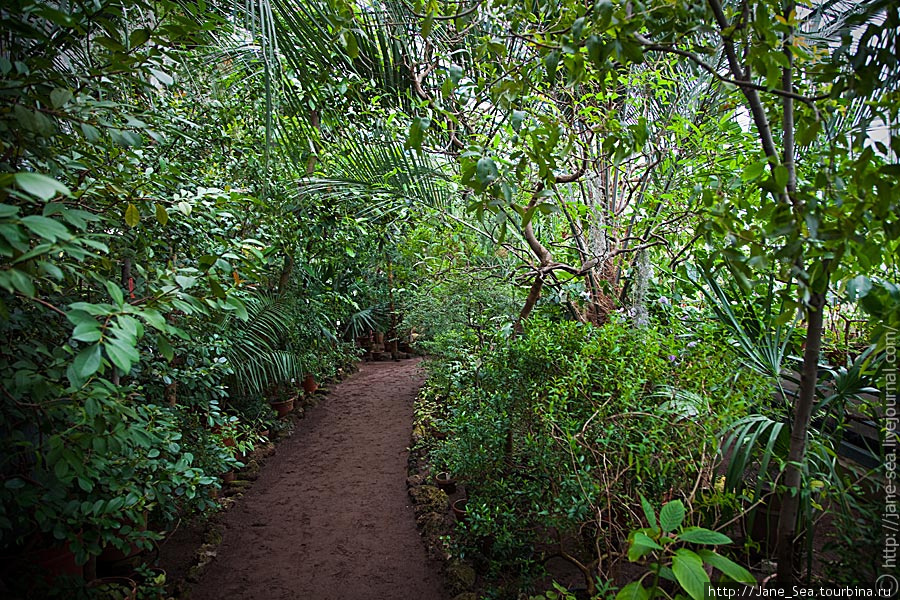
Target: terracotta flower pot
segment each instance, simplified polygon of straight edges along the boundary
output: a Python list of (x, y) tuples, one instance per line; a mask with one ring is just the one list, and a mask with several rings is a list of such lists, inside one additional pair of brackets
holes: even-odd
[(466, 506), (467, 500), (464, 498), (460, 498), (455, 501), (451, 504), (451, 508), (454, 515), (459, 522), (464, 521), (466, 517)]
[(46, 573), (46, 580), (51, 583), (59, 577), (64, 576), (83, 576), (83, 566), (77, 563), (73, 552), (67, 543), (62, 545), (55, 545), (28, 553), (27, 560), (38, 567)]
[(456, 480), (451, 477), (448, 472), (440, 472), (435, 477), (435, 483), (439, 488), (449, 495), (456, 491)]
[(273, 402), (270, 403), (273, 409), (276, 411), (279, 418), (283, 418), (289, 414), (293, 410), (294, 406), (295, 398), (291, 398), (285, 401)]
[(236, 474), (233, 469), (221, 475), (222, 480), (224, 484), (232, 483), (236, 478)]
[[(131, 543), (127, 552), (123, 551), (111, 544), (105, 545), (101, 553), (97, 558), (97, 562), (109, 565), (120, 565), (128, 562), (134, 559), (144, 551), (138, 544)], [(147, 523), (148, 515), (145, 511), (141, 520), (137, 524), (130, 520), (125, 520), (124, 524), (131, 526), (133, 529), (142, 532), (147, 530)], [(119, 539), (124, 539), (125, 535), (119, 534)]]
[(313, 394), (319, 387), (313, 374), (308, 374), (304, 379), (302, 383), (302, 387), (307, 394)]

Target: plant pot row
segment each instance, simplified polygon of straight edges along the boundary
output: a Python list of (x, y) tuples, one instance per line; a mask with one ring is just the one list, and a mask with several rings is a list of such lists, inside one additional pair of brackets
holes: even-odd
[[(455, 493), (457, 489), (457, 481), (447, 472), (440, 472), (435, 475), (434, 480), (437, 487), (449, 495)], [(459, 498), (451, 503), (451, 510), (458, 521), (464, 521), (466, 514), (466, 498)]]
[[(277, 401), (270, 401), (270, 404), (277, 414), (279, 418), (283, 418), (293, 411), (298, 395), (295, 395), (285, 400)], [(319, 387), (318, 383), (313, 375), (307, 375), (302, 382), (302, 387), (305, 393), (310, 395), (316, 392)]]

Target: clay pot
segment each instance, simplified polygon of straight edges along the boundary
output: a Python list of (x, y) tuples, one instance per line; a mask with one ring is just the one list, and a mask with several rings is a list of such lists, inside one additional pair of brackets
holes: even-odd
[[(124, 552), (113, 545), (107, 544), (97, 559), (98, 564), (103, 564), (107, 566), (124, 566), (123, 563), (127, 563), (135, 558), (142, 553), (142, 548), (136, 544), (131, 544), (128, 553)], [(124, 521), (126, 524), (139, 531), (147, 531), (147, 513), (145, 510), (142, 520), (137, 524), (129, 520)], [(120, 534), (120, 538), (125, 537)]]
[(781, 498), (776, 494), (771, 494), (744, 517), (749, 522), (753, 522), (749, 532), (751, 539), (759, 543), (762, 551), (767, 556), (773, 557), (777, 544), (777, 536), (781, 510)]
[(273, 409), (276, 411), (279, 418), (283, 418), (289, 414), (293, 410), (294, 406), (295, 398), (291, 398), (284, 401), (270, 403)]
[(313, 394), (317, 390), (319, 386), (315, 379), (314, 375), (308, 374), (304, 379), (302, 383), (302, 387), (307, 394)]
[(435, 477), (435, 483), (439, 488), (449, 495), (456, 491), (456, 480), (451, 477), (449, 473), (445, 472), (440, 472)]
[(74, 554), (67, 543), (63, 545), (55, 545), (28, 553), (26, 559), (31, 563), (36, 565), (46, 573), (46, 579), (50, 584), (57, 578), (63, 576), (83, 576), (83, 566), (76, 562)]
[(453, 502), (451, 506), (452, 511), (458, 522), (464, 521), (466, 517), (466, 506), (467, 500), (464, 498), (460, 498)]
[(233, 469), (223, 474), (222, 473), (221, 478), (224, 484), (228, 484), (234, 482), (236, 478), (236, 474)]

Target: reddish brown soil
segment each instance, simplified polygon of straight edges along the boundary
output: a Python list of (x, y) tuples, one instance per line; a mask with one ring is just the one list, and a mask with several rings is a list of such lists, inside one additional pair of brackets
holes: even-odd
[(440, 600), (444, 597), (437, 565), (428, 561), (415, 525), (414, 515), (406, 492), (407, 450), (413, 414), (413, 402), (423, 377), (417, 360), (364, 364), (360, 372), (334, 388), (331, 394), (302, 420), (293, 436), (278, 445), (277, 454), (268, 460), (258, 480), (224, 517), (224, 537), (216, 558), (192, 590), (191, 600), (228, 598), (278, 600)]

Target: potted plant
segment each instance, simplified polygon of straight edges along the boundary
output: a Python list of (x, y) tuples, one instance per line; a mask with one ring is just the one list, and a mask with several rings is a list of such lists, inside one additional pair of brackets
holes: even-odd
[(299, 394), (292, 382), (281, 382), (270, 387), (267, 395), (271, 406), (276, 411), (278, 418), (283, 418), (293, 410), (295, 401)]
[(457, 520), (457, 521), (461, 522), (465, 520), (466, 516), (466, 506), (467, 502), (466, 498), (459, 498), (452, 503), (451, 506), (452, 511)]
[(438, 487), (439, 488), (449, 495), (456, 491), (456, 481), (447, 471), (443, 471), (436, 474), (435, 477), (435, 482)]
[(305, 392), (310, 395), (314, 393), (319, 387), (314, 374), (308, 373), (305, 377), (302, 383), (302, 386)]

